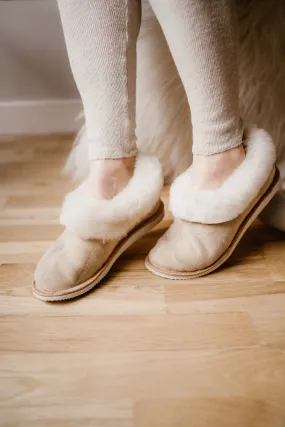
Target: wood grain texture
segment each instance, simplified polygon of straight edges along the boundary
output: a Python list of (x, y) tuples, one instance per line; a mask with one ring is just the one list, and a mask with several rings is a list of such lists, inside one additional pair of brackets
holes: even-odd
[[(71, 136), (14, 137), (1, 138), (0, 146), (0, 427), (285, 427), (285, 244), (284, 235), (257, 222), (251, 228), (227, 264), (212, 275), (190, 281), (168, 281), (150, 274), (144, 267), (144, 257), (172, 220), (169, 213), (159, 226), (125, 253), (102, 284), (83, 298), (63, 303), (42, 303), (31, 296), (31, 285), (35, 264), (48, 246), (62, 231), (58, 218), (63, 197), (74, 185), (60, 173), (71, 144)], [(162, 197), (167, 202), (167, 188)]]

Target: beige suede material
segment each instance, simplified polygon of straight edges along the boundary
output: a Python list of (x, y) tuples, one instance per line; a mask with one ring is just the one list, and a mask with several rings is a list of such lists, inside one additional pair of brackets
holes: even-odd
[(129, 234), (125, 238), (108, 240), (106, 239), (85, 239), (79, 236), (70, 230), (66, 229), (47, 251), (40, 260), (35, 271), (33, 289), (36, 294), (46, 296), (52, 296), (58, 293), (71, 293), (78, 290), (72, 288), (88, 286), (88, 283), (96, 280), (95, 276), (100, 274), (110, 261), (112, 266), (112, 258), (121, 245), (132, 238), (133, 233), (138, 232), (142, 227), (151, 224), (151, 228), (162, 219), (164, 212), (164, 208), (163, 203), (159, 200), (149, 214), (133, 228), (129, 230)]
[(79, 285), (93, 276), (102, 266), (118, 243), (116, 240), (105, 242), (101, 240), (85, 240), (77, 236), (72, 232), (65, 230), (52, 246), (48, 250), (41, 259), (38, 264), (35, 271), (35, 288), (40, 291), (49, 292), (63, 291)]
[(176, 218), (173, 223), (163, 236), (159, 240), (156, 245), (150, 252), (148, 258), (153, 267), (157, 268), (166, 272), (172, 272), (176, 273), (190, 272), (190, 273), (205, 269), (215, 263), (227, 250), (231, 245), (242, 223), (251, 212), (256, 204), (267, 190), (272, 182), (275, 172), (274, 170), (270, 175), (267, 182), (260, 191), (258, 195), (244, 212), (236, 218), (230, 221), (218, 224), (208, 224), (196, 223)]
[(210, 225), (190, 222), (178, 219), (176, 219), (170, 227), (150, 252), (149, 257), (150, 263), (156, 267), (170, 271), (190, 271), (190, 272), (206, 268), (215, 262), (228, 248), (244, 217), (240, 216), (232, 221), (220, 224), (216, 224)]

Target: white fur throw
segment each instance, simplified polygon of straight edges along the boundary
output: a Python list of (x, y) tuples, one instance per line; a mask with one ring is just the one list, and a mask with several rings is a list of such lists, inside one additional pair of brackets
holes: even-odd
[(86, 239), (101, 239), (106, 240), (121, 239), (133, 228), (151, 213), (158, 201), (163, 184), (163, 177), (161, 165), (157, 158), (150, 156), (146, 156), (139, 154), (137, 158), (134, 173), (127, 186), (116, 196), (110, 200), (96, 199), (90, 195), (85, 181), (75, 190), (66, 196), (61, 213), (60, 222), (77, 235)]
[(255, 199), (267, 180), (274, 167), (276, 159), (276, 151), (270, 135), (262, 129), (252, 128), (248, 133), (247, 139), (244, 143), (246, 150), (246, 158), (241, 164), (224, 183), (221, 187), (213, 190), (203, 190), (197, 187), (193, 176), (192, 167), (189, 168), (175, 180), (170, 189), (170, 196), (169, 207), (174, 216), (185, 220), (210, 224), (219, 223), (232, 220), (244, 212), (251, 202)]

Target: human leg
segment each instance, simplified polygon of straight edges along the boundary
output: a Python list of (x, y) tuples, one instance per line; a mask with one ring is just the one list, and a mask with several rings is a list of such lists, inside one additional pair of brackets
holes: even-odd
[(49, 301), (67, 299), (83, 294), (98, 283), (109, 270), (117, 258), (129, 245), (148, 231), (163, 217), (163, 207), (159, 199), (162, 182), (161, 167), (155, 158), (137, 155), (135, 132), (136, 43), (140, 20), (140, 0), (58, 0), (71, 67), (83, 102), (89, 145), (90, 172), (87, 181), (67, 196), (64, 202), (60, 220), (66, 228), (64, 232), (45, 254), (36, 268), (33, 292), (38, 298)]
[(246, 133), (239, 115), (236, 37), (236, 29), (234, 5), (231, 0), (196, 1), (188, 0), (150, 0), (167, 40), (187, 95), (191, 111), (193, 130), (193, 165), (173, 183), (170, 193), (170, 209), (176, 219), (173, 224), (151, 252), (147, 260), (147, 267), (156, 274), (171, 278), (190, 278), (206, 274), (219, 266), (218, 259), (225, 260), (238, 240), (264, 206), (274, 195), (278, 186), (278, 173), (274, 171), (275, 159), (275, 151), (270, 136), (260, 129), (250, 129)]

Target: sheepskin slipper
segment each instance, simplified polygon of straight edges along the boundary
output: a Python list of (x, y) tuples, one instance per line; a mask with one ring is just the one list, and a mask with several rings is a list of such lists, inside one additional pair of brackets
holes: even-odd
[(60, 222), (67, 227), (64, 232), (44, 255), (38, 264), (34, 275), (33, 294), (38, 298), (45, 301), (57, 301), (69, 299), (82, 295), (94, 287), (108, 272), (116, 260), (126, 249), (160, 222), (164, 215), (164, 208), (160, 198), (163, 181), (162, 171), (159, 161), (154, 157), (138, 155), (133, 176), (126, 187), (116, 196), (110, 200), (104, 200), (96, 199), (89, 194), (86, 183), (84, 183), (66, 197), (61, 214)]
[(185, 279), (196, 278), (212, 272), (222, 265), (230, 256), (246, 231), (280, 188), (280, 179), (279, 172), (275, 165), (276, 158), (275, 149), (270, 136), (264, 130), (253, 128), (248, 133), (244, 142), (246, 156), (243, 162), (224, 183), (220, 188), (213, 190), (200, 190), (195, 184), (192, 174), (191, 167), (176, 179), (171, 187), (169, 207), (175, 218), (174, 222), (152, 250), (146, 260), (146, 267), (156, 275), (171, 279)]

